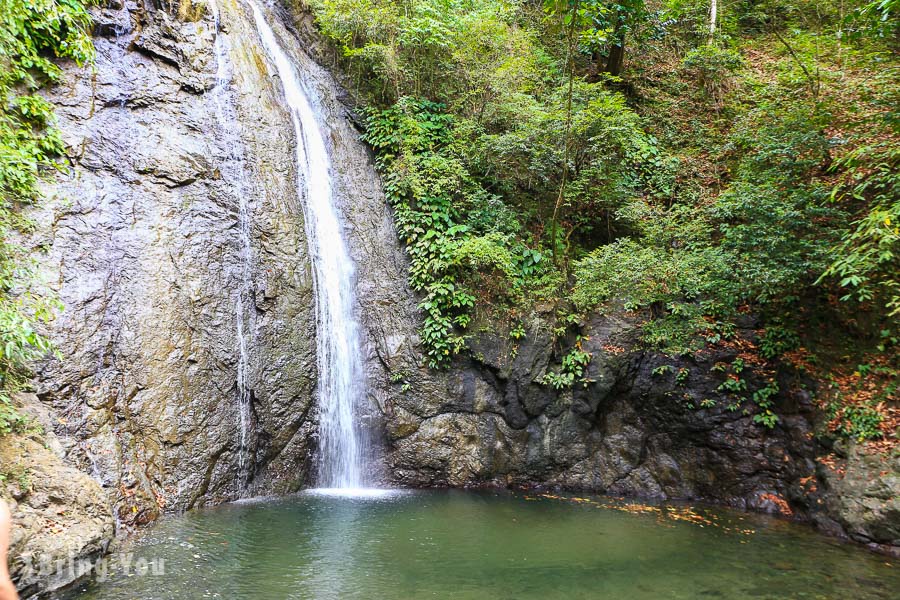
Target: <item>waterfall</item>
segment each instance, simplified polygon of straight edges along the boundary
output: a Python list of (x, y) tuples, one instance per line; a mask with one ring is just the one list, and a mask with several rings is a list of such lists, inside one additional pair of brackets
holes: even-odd
[(364, 462), (367, 452), (364, 432), (354, 421), (359, 403), (365, 392), (360, 340), (354, 308), (353, 282), (355, 269), (334, 203), (330, 158), (319, 120), (295, 68), (284, 51), (255, 0), (247, 0), (265, 51), (281, 82), (294, 127), (296, 142), (297, 192), (303, 206), (306, 232), (312, 265), (316, 304), (320, 456), (319, 462), (318, 485), (324, 488), (357, 489), (365, 486), (367, 475)]
[[(251, 422), (252, 396), (248, 381), (249, 363), (248, 335), (253, 335), (252, 286), (252, 257), (250, 219), (247, 195), (242, 183), (245, 179), (242, 146), (236, 143), (229, 145), (229, 153), (223, 166), (232, 175), (229, 179), (235, 182), (238, 205), (238, 230), (240, 246), (240, 283), (235, 301), (235, 315), (237, 342), (236, 406), (239, 423), (238, 432), (238, 484), (241, 491), (245, 488), (252, 473), (247, 460)], [(210, 4), (215, 30), (214, 48), (217, 68), (216, 83), (212, 92), (216, 107), (216, 116), (224, 134), (232, 140), (239, 139), (240, 133), (237, 129), (237, 118), (226, 94), (231, 79), (227, 50), (224, 39), (220, 31), (220, 12), (216, 0), (211, 0)]]

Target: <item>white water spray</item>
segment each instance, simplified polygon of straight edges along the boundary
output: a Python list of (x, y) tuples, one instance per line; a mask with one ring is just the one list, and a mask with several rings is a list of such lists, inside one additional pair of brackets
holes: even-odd
[(366, 485), (365, 459), (367, 452), (364, 433), (354, 422), (365, 385), (358, 326), (354, 312), (353, 282), (355, 269), (334, 204), (330, 159), (319, 121), (295, 69), (254, 0), (247, 0), (265, 51), (281, 82), (295, 130), (298, 197), (303, 198), (306, 233), (312, 262), (316, 298), (320, 452), (318, 484), (323, 487), (350, 490), (361, 488)]

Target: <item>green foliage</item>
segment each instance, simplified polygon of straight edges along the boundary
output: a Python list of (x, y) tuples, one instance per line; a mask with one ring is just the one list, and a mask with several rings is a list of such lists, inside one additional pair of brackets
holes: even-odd
[(763, 387), (753, 392), (752, 399), (762, 411), (754, 415), (753, 421), (767, 428), (772, 429), (777, 423), (780, 418), (771, 410), (774, 406), (774, 398), (779, 391), (779, 386), (775, 380), (771, 380)]
[(613, 51), (613, 47), (624, 48), (629, 37), (634, 37), (635, 33), (640, 32), (640, 27), (651, 15), (644, 0), (543, 0), (544, 10), (550, 15), (561, 15), (563, 25), (567, 28), (572, 27), (577, 33), (579, 50), (585, 54), (593, 56), (603, 56), (607, 58), (606, 66), (601, 68), (615, 74), (619, 73), (610, 68), (609, 57)]
[(454, 249), (450, 261), (452, 265), (466, 267), (502, 278), (513, 278), (516, 274), (516, 266), (511, 253), (507, 246), (507, 239), (502, 234), (494, 232), (481, 236), (464, 237)]
[(797, 349), (800, 345), (800, 340), (796, 333), (789, 329), (778, 325), (774, 325), (767, 328), (761, 337), (759, 343), (759, 353), (763, 358), (770, 359), (782, 356), (785, 353)]
[(81, 64), (92, 59), (93, 49), (89, 33), (89, 17), (81, 0), (0, 0), (0, 433), (6, 433), (18, 421), (8, 395), (21, 386), (27, 363), (50, 350), (49, 342), (35, 331), (35, 323), (49, 319), (56, 304), (31, 292), (32, 269), (23, 251), (11, 241), (14, 232), (29, 229), (30, 223), (21, 215), (20, 208), (39, 199), (37, 184), (43, 170), (55, 166), (53, 158), (63, 151), (62, 139), (53, 125), (52, 106), (35, 92), (42, 86), (58, 80), (62, 71), (53, 63), (53, 57), (70, 58)]
[(881, 412), (874, 406), (868, 404), (844, 406), (838, 403), (831, 403), (829, 407), (829, 417), (837, 423), (833, 432), (842, 437), (853, 439), (859, 442), (880, 438), (884, 435), (880, 428), (884, 418)]
[(53, 117), (51, 105), (34, 92), (45, 84), (57, 81), (61, 72), (52, 61), (53, 56), (72, 58), (81, 63), (91, 59), (93, 48), (88, 34), (89, 18), (81, 2), (76, 0), (0, 0), (0, 112), (0, 200), (3, 212), (0, 216), (0, 227), (20, 226), (19, 218), (10, 211), (15, 203), (33, 201), (37, 198), (36, 184), (40, 169), (50, 163), (51, 158), (62, 151), (62, 143), (58, 133), (52, 126)]
[(537, 57), (531, 51), (530, 31), (515, 26), (520, 11), (518, 3), (493, 0), (411, 0), (404, 2), (378, 2), (374, 0), (312, 0), (319, 29), (339, 46), (347, 67), (363, 89), (380, 103), (391, 104), (404, 96), (425, 97), (480, 111), (500, 87), (533, 83), (533, 64)]
[(722, 393), (739, 394), (747, 390), (747, 384), (744, 379), (735, 377), (730, 377), (717, 387), (717, 391), (724, 392)]
[[(410, 285), (425, 296), (419, 306), (426, 315), (420, 332), (429, 365), (433, 367), (447, 366), (450, 357), (462, 348), (463, 341), (453, 328), (467, 326), (475, 299), (456, 279), (459, 272), (472, 264), (479, 266), (493, 257), (489, 249), (497, 244), (497, 238), (479, 239), (471, 235), (468, 227), (460, 222), (462, 218), (459, 208), (469, 196), (480, 191), (462, 164), (454, 148), (453, 118), (443, 112), (443, 104), (403, 97), (394, 107), (382, 110), (370, 110), (367, 115), (367, 131), (365, 137), (378, 154), (378, 165), (384, 177), (386, 195), (394, 208), (398, 233), (405, 242), (411, 260)], [(501, 273), (506, 273), (512, 261), (507, 252)]]
[[(532, 197), (544, 206), (554, 206), (565, 170), (568, 174), (565, 183), (562, 207), (570, 234), (589, 239), (608, 238), (613, 229), (619, 230), (622, 225), (614, 222), (616, 209), (630, 200), (642, 186), (655, 195), (671, 192), (671, 184), (667, 179), (673, 168), (672, 160), (660, 156), (655, 140), (641, 130), (638, 116), (628, 108), (622, 95), (608, 90), (603, 84), (575, 81), (572, 87), (572, 109), (568, 110), (568, 84), (563, 84), (551, 89), (541, 99), (498, 106), (491, 115), (496, 121), (493, 128), (482, 127), (470, 159), (473, 171), (485, 173), (485, 185), (511, 198)], [(565, 240), (549, 240), (564, 251)]]
[(828, 186), (809, 176), (828, 162), (828, 144), (823, 134), (821, 117), (802, 104), (795, 104), (760, 98), (760, 107), (747, 113), (737, 126), (729, 141), (742, 155), (737, 165), (735, 182), (719, 196), (710, 209), (711, 217), (717, 221), (722, 235), (721, 248), (733, 257), (732, 265), (740, 276), (741, 298), (764, 304), (785, 304), (797, 297), (797, 290), (812, 284), (828, 265), (831, 247), (837, 238), (837, 228), (845, 217), (839, 210), (825, 205), (828, 194)]
[(688, 52), (682, 61), (683, 65), (697, 81), (707, 96), (717, 103), (722, 102), (726, 93), (731, 89), (736, 75), (743, 66), (743, 60), (740, 54), (730, 49), (721, 49), (717, 46), (711, 45), (703, 45)]
[(866, 205), (864, 214), (852, 224), (852, 228), (845, 233), (840, 243), (834, 250), (835, 259), (824, 272), (823, 277), (835, 277), (847, 292), (841, 300), (877, 301), (884, 305), (891, 316), (900, 315), (900, 147), (889, 141), (859, 147), (848, 153), (837, 163), (836, 168), (846, 170), (845, 177), (849, 184), (835, 188), (833, 198), (848, 195)]
[(585, 378), (585, 371), (592, 358), (591, 354), (583, 350), (582, 345), (583, 339), (579, 337), (575, 345), (563, 358), (560, 367), (558, 371), (548, 371), (539, 382), (543, 384), (549, 385), (555, 389), (560, 390), (570, 388), (576, 383), (583, 383), (585, 385), (591, 381)]
[(900, 336), (890, 329), (882, 329), (879, 333), (879, 343), (877, 346), (877, 350), (882, 353), (886, 353), (889, 348), (895, 348), (900, 345)]
[(665, 364), (659, 366), (655, 368), (651, 371), (651, 375), (656, 376), (661, 376), (673, 371), (675, 369), (671, 365)]
[(404, 371), (396, 371), (391, 373), (390, 378), (391, 383), (401, 384), (401, 392), (405, 393), (411, 390), (412, 386), (408, 379), (408, 374)]
[(518, 262), (518, 266), (522, 277), (526, 278), (540, 273), (541, 263), (544, 257), (539, 251), (528, 248), (524, 248), (522, 252), (521, 257)]
[(871, 35), (896, 40), (900, 30), (900, 0), (875, 0), (865, 3), (859, 7), (847, 18), (848, 24), (856, 26), (854, 33), (858, 35)]
[(704, 316), (722, 314), (735, 303), (737, 293), (729, 283), (734, 280), (730, 257), (714, 244), (711, 224), (706, 219), (698, 219), (683, 207), (677, 206), (667, 209), (653, 207), (636, 201), (618, 212), (619, 216), (644, 236), (638, 239), (623, 238), (593, 251), (575, 264), (576, 284), (572, 293), (573, 302), (582, 311), (619, 303), (627, 310), (649, 310), (652, 318), (645, 327), (645, 340), (652, 346), (676, 353), (693, 349), (700, 343), (699, 334), (709, 329), (710, 323)]
[[(374, 148), (400, 235), (411, 255), (410, 284), (423, 295), (424, 323), (421, 332), (429, 365), (442, 367), (465, 345), (462, 336), (475, 302), (518, 303), (557, 297), (564, 277), (545, 257), (544, 242), (526, 230), (529, 220), (541, 219), (542, 207), (552, 202), (567, 170), (576, 174), (567, 185), (568, 232), (592, 237), (597, 230), (595, 221), (629, 196), (628, 190), (649, 181), (664, 187), (663, 178), (648, 168), (661, 160), (652, 140), (641, 134), (637, 116), (625, 106), (624, 98), (598, 83), (576, 82), (574, 86), (575, 111), (567, 111), (567, 86), (529, 29), (519, 26), (526, 10), (522, 5), (489, 0), (416, 0), (403, 7), (353, 0), (330, 0), (313, 4), (321, 31), (340, 45), (349, 69), (358, 73), (370, 101), (365, 138)], [(565, 164), (565, 131), (569, 130), (570, 164)], [(549, 240), (552, 248), (566, 247), (565, 237)], [(597, 201), (601, 189), (610, 191), (607, 200)]]
[(13, 406), (11, 400), (7, 394), (0, 392), (0, 435), (6, 434), (18, 427), (21, 422), (22, 418), (17, 412)]
[[(644, 200), (626, 203), (616, 211), (617, 220), (633, 233), (591, 252), (575, 264), (576, 285), (571, 296), (581, 311), (620, 304), (628, 310), (647, 310), (651, 317), (644, 327), (644, 339), (651, 345), (673, 353), (691, 351), (706, 342), (722, 340), (721, 332), (733, 331), (727, 324), (743, 305), (751, 304), (776, 316), (788, 313), (799, 297), (798, 291), (810, 287), (827, 266), (846, 215), (837, 207), (828, 205), (829, 186), (810, 176), (828, 162), (828, 144), (822, 132), (824, 117), (804, 103), (791, 103), (771, 97), (766, 89), (759, 95), (757, 107), (745, 113), (728, 136), (726, 146), (734, 157), (734, 180), (704, 208), (678, 203), (666, 206)], [(718, 50), (699, 50), (688, 57), (692, 65)], [(774, 349), (764, 345), (769, 358), (793, 348)]]
[(701, 247), (688, 250), (675, 250), (640, 244), (634, 240), (625, 238), (596, 249), (576, 264), (575, 273), (578, 282), (573, 292), (573, 299), (579, 308), (588, 310), (617, 298), (629, 311), (653, 306), (686, 315), (696, 312), (693, 301), (699, 299), (715, 285), (714, 276), (726, 268), (715, 248)]
[(895, 350), (898, 340), (889, 330), (881, 330), (881, 347), (878, 351), (864, 356), (865, 362), (856, 366), (855, 372), (840, 371), (830, 374), (830, 383), (824, 393), (828, 421), (825, 430), (837, 436), (862, 442), (886, 437), (888, 443), (896, 439), (896, 403), (900, 389), (900, 357)]
[[(854, 323), (854, 332), (889, 354), (897, 347), (891, 319), (900, 314), (898, 168), (897, 2), (853, 0), (847, 3), (776, 0), (718, 5), (718, 26), (710, 32), (709, 3), (701, 0), (634, 1), (560, 0), (533, 3), (510, 0), (312, 0), (316, 23), (337, 49), (366, 112), (366, 140), (372, 145), (410, 262), (410, 283), (422, 296), (422, 338), (428, 365), (440, 368), (465, 347), (467, 328), (477, 312), (480, 322), (514, 323), (508, 337), (515, 342), (525, 336), (521, 322), (536, 311), (557, 315), (550, 327), (559, 340), (579, 329), (590, 311), (627, 312), (641, 328), (643, 344), (670, 354), (691, 353), (708, 344), (740, 343), (748, 352), (747, 322), (759, 322), (758, 360), (721, 365), (730, 411), (753, 399), (758, 408), (754, 418), (762, 427), (775, 427), (775, 383), (750, 391), (748, 382), (769, 377), (786, 354), (811, 344), (809, 318), (841, 312), (834, 295), (871, 314)], [(588, 358), (577, 346), (543, 382), (562, 390), (581, 380)], [(674, 377), (683, 386), (689, 374), (682, 369)]]

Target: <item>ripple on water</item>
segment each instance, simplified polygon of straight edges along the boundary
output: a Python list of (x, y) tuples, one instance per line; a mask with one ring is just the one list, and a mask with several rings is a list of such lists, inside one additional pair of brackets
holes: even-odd
[(337, 498), (360, 499), (383, 499), (394, 498), (408, 495), (413, 492), (411, 490), (378, 488), (316, 488), (303, 491), (303, 495)]
[(348, 599), (547, 600), (557, 598), (580, 600), (609, 599), (648, 600), (717, 597), (733, 600), (800, 598), (820, 599), (895, 600), (900, 578), (896, 563), (852, 545), (836, 543), (803, 526), (759, 515), (705, 507), (625, 503), (602, 497), (489, 491), (364, 489), (352, 494), (329, 490), (311, 490), (286, 498), (228, 505), (165, 518), (122, 548), (137, 560), (165, 559), (165, 576), (137, 576), (118, 570), (109, 580), (84, 586), (73, 597), (84, 600), (239, 598)]

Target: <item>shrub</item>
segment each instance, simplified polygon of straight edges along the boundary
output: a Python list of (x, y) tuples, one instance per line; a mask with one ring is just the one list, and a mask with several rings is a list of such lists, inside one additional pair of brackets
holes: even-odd
[(695, 78), (707, 96), (717, 104), (721, 104), (726, 94), (732, 89), (735, 76), (743, 66), (743, 60), (739, 53), (732, 50), (721, 49), (713, 45), (706, 45), (692, 50), (684, 57), (682, 64)]

